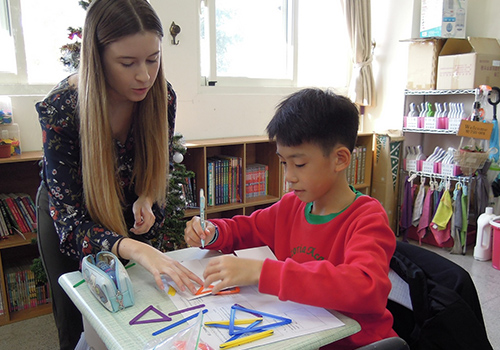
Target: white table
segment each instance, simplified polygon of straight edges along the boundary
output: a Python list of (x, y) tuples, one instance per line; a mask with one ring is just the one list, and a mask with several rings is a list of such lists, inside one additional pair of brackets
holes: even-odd
[[(75, 284), (82, 280), (82, 272), (76, 271), (62, 275), (59, 280), (60, 284), (86, 319), (95, 330), (109, 350), (128, 349), (134, 350), (142, 349), (147, 342), (153, 339), (152, 333), (163, 327), (161, 323), (152, 323), (132, 326), (128, 323), (140, 312), (150, 305), (155, 307), (165, 313), (176, 309), (172, 301), (162, 292), (157, 289), (155, 282), (150, 273), (141, 266), (137, 264), (127, 270), (134, 286), (135, 305), (115, 313), (111, 313), (101, 305), (91, 293), (85, 283), (75, 288)], [(361, 327), (356, 321), (337, 312), (331, 312), (346, 325), (344, 326), (266, 345), (265, 349), (286, 350), (313, 350), (330, 343), (349, 336), (359, 331)], [(216, 252), (194, 248), (188, 248), (167, 253), (171, 257), (178, 260), (200, 259), (218, 255)], [(175, 328), (163, 334), (168, 336), (174, 334), (181, 329)], [(256, 349), (263, 349), (263, 346)]]

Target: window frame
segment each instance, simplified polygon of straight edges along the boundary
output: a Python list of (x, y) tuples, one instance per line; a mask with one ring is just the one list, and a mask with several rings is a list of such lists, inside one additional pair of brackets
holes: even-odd
[[(200, 86), (211, 86), (245, 88), (259, 87), (270, 88), (296, 88), (298, 79), (297, 65), (298, 55), (298, 49), (296, 43), (298, 39), (297, 31), (298, 17), (298, 0), (286, 0), (288, 3), (288, 12), (291, 17), (289, 32), (287, 40), (292, 41), (289, 45), (291, 49), (288, 55), (288, 59), (292, 61), (289, 68), (291, 71), (291, 79), (252, 78), (248, 77), (231, 77), (217, 76), (216, 59), (216, 27), (215, 4), (215, 0), (200, 0), (199, 21), (201, 30), (201, 17), (204, 6), (207, 12), (208, 22), (208, 28), (206, 27), (209, 39), (209, 46), (208, 51), (209, 63), (208, 76), (203, 75), (202, 69), (200, 69)], [(203, 57), (201, 45), (201, 32), (200, 33), (200, 68), (203, 63), (202, 61)]]
[(10, 29), (10, 34), (14, 42), (15, 56), (16, 72), (12, 72), (0, 71), (0, 79), (3, 81), (2, 86), (8, 84), (10, 85), (27, 84), (28, 80), (27, 73), (26, 57), (24, 43), (23, 29), (21, 24), (21, 20), (15, 21), (11, 19), (16, 18), (21, 19), (21, 7), (20, 0), (5, 0), (9, 18), (8, 18)]
[[(304, 61), (303, 53), (299, 45), (303, 47), (304, 33), (300, 33), (299, 23), (302, 19), (300, 13), (300, 0), (288, 0), (288, 7), (291, 18), (288, 24), (291, 28), (289, 30), (289, 36), (291, 51), (288, 56), (291, 61), (291, 79), (264, 79), (244, 77), (221, 77), (216, 75), (216, 36), (215, 32), (216, 24), (215, 12), (216, 0), (199, 0), (199, 46), (199, 76), (200, 80), (199, 85), (202, 92), (206, 89), (228, 90), (233, 89), (233, 91), (255, 91), (258, 89), (271, 92), (274, 90), (295, 90), (299, 88), (314, 85), (323, 88), (328, 88), (333, 89), (338, 92), (346, 94), (349, 88), (353, 65), (351, 54), (347, 54), (345, 61), (345, 80), (338, 81), (334, 79), (329, 83), (323, 80), (316, 83), (310, 79), (304, 79), (304, 71), (302, 71), (305, 62), (309, 62), (309, 60)], [(202, 34), (202, 26), (203, 6), (209, 12), (205, 15), (208, 17), (208, 35), (205, 29), (205, 35), (209, 36), (209, 48), (209, 53), (205, 55), (204, 50)], [(205, 64), (204, 59), (209, 56), (209, 63), (208, 76), (203, 75), (207, 70), (202, 66)], [(344, 42), (347, 53), (351, 50), (348, 42)], [(329, 74), (338, 74), (330, 70)]]

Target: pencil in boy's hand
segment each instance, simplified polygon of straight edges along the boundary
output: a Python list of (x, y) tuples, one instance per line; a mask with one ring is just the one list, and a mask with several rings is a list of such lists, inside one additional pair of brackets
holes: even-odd
[[(199, 194), (200, 200), (200, 221), (201, 227), (204, 234), (205, 228), (205, 201), (204, 190), (202, 189), (200, 189), (200, 196)], [(205, 240), (203, 239), (201, 239), (201, 245), (203, 249), (205, 246)]]

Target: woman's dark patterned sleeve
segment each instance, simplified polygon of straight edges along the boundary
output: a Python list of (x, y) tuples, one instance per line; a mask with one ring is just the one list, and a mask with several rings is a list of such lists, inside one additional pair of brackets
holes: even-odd
[(169, 136), (168, 134), (169, 140), (169, 158), (172, 159), (173, 155), (173, 149), (172, 142), (175, 130), (176, 108), (177, 99), (176, 94), (171, 84), (167, 80), (168, 100), (168, 112)]
[(43, 164), (44, 180), (48, 188), (50, 212), (60, 239), (60, 246), (61, 252), (76, 259), (82, 259), (85, 255), (94, 254), (102, 250), (110, 250), (113, 244), (121, 237), (115, 233), (92, 221), (87, 211), (83, 205), (83, 187), (81, 175), (79, 128), (78, 119), (75, 115), (77, 97), (74, 91), (70, 93), (66, 89), (65, 93), (52, 95), (36, 105), (42, 132), (44, 153)]

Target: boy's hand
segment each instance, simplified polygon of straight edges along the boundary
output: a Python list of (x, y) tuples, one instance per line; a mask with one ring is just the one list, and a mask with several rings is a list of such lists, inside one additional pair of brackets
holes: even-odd
[(210, 242), (213, 238), (215, 234), (215, 227), (212, 223), (205, 219), (205, 231), (202, 230), (199, 216), (196, 216), (186, 223), (186, 227), (184, 231), (184, 236), (185, 242), (189, 245), (193, 247), (201, 247), (201, 240), (204, 239), (206, 243)]
[(207, 288), (214, 282), (220, 280), (221, 282), (217, 283), (213, 289), (211, 294), (215, 294), (223, 289), (235, 286), (242, 286), (258, 284), (263, 264), (262, 260), (244, 259), (228, 255), (227, 256), (217, 257), (210, 260), (204, 272), (203, 278), (205, 279), (204, 287)]

